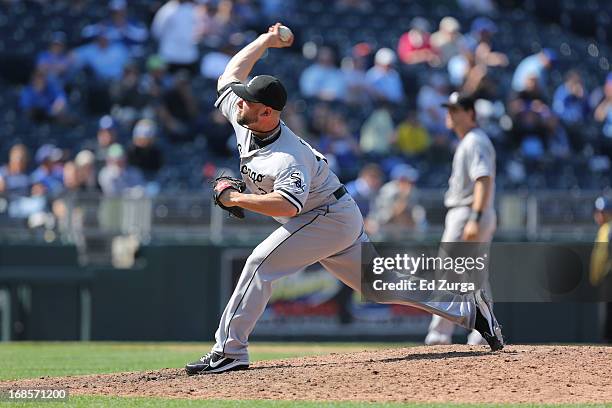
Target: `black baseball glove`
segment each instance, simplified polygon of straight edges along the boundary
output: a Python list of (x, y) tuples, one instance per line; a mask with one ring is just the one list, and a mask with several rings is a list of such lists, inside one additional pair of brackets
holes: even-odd
[(217, 178), (213, 182), (213, 198), (216, 205), (227, 211), (232, 215), (237, 218), (241, 219), (245, 218), (244, 211), (241, 207), (234, 206), (228, 207), (220, 203), (219, 198), (224, 191), (228, 189), (232, 189), (240, 192), (244, 192), (246, 188), (246, 183), (242, 180), (237, 178), (226, 176), (222, 176)]

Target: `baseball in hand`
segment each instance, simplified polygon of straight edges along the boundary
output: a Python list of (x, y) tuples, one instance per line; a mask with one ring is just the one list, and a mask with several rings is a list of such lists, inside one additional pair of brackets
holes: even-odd
[(293, 35), (292, 31), (286, 26), (282, 25), (278, 28), (279, 38), (284, 42), (289, 42), (291, 39)]

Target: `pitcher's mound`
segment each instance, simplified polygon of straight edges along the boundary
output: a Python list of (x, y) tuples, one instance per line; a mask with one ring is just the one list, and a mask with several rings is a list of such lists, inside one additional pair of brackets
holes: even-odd
[(166, 369), (154, 371), (25, 380), (0, 383), (1, 387), (19, 386), (54, 387), (68, 387), (72, 395), (154, 396), (176, 398), (223, 399), (245, 400), (268, 399), (326, 401), (339, 400), (480, 403), (599, 403), (612, 402), (612, 347), (596, 346), (509, 346), (502, 352), (492, 353), (485, 347), (454, 345), (446, 346), (405, 348), (270, 361), (255, 362), (249, 370), (210, 375), (188, 377), (182, 369)]

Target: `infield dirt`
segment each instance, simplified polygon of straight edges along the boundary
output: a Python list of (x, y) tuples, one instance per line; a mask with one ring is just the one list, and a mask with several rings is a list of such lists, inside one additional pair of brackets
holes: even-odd
[(370, 401), (487, 403), (612, 403), (612, 347), (598, 346), (508, 346), (502, 352), (492, 353), (484, 347), (454, 345), (450, 346), (419, 347), (329, 355), (281, 360), (254, 362), (249, 370), (212, 375), (188, 377), (181, 368), (170, 368), (153, 371), (65, 377), (56, 377), (0, 382), (0, 387), (67, 387), (73, 395), (151, 396), (173, 398), (251, 400)]

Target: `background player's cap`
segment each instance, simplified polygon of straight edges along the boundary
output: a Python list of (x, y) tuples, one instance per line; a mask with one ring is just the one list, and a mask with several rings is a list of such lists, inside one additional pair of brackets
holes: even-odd
[(464, 95), (457, 92), (453, 92), (449, 97), (448, 102), (443, 103), (442, 106), (447, 108), (452, 107), (460, 107), (465, 110), (475, 110), (475, 103), (474, 98), (468, 95)]
[(611, 200), (604, 196), (600, 196), (595, 200), (594, 204), (594, 208), (596, 211), (607, 212), (612, 212), (612, 200)]
[(247, 101), (261, 103), (278, 111), (282, 111), (287, 101), (287, 94), (285, 89), (280, 80), (272, 76), (266, 75), (261, 75), (255, 77), (245, 85), (240, 83), (231, 85), (231, 89), (241, 98)]

